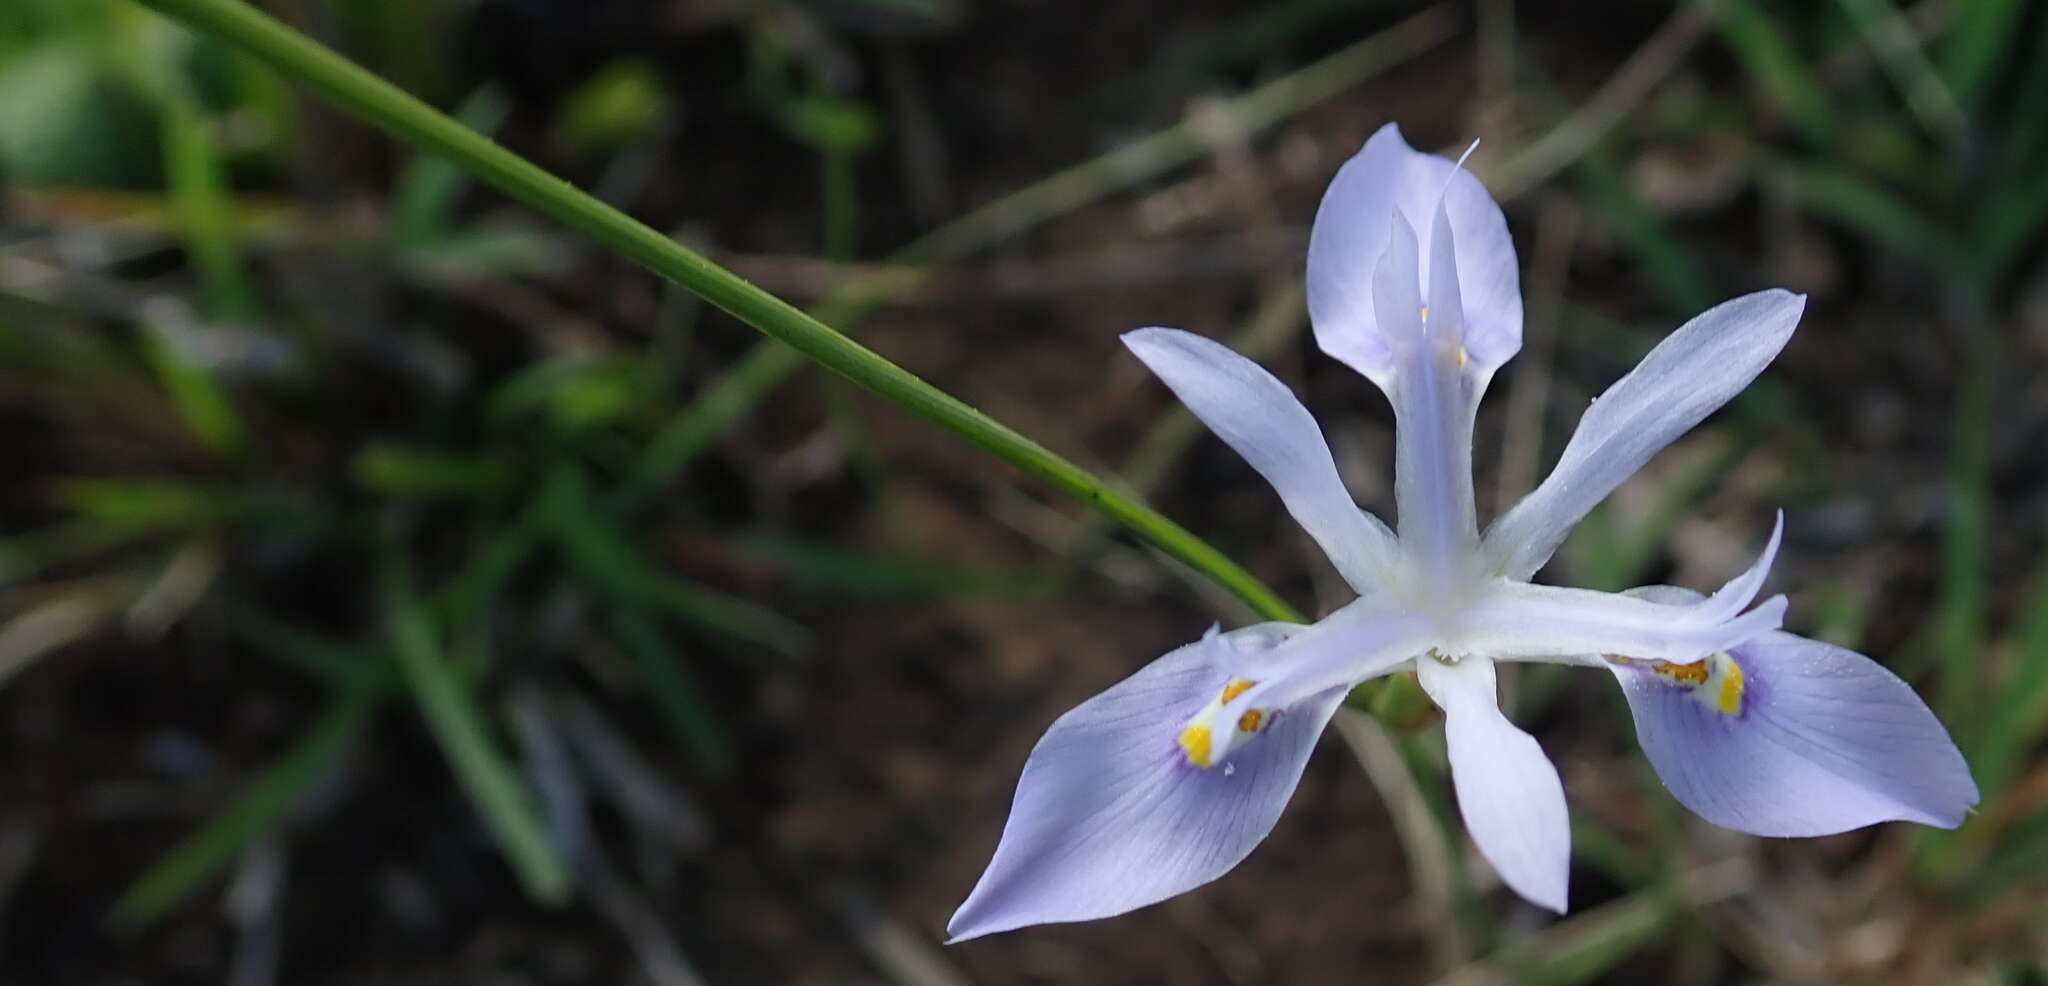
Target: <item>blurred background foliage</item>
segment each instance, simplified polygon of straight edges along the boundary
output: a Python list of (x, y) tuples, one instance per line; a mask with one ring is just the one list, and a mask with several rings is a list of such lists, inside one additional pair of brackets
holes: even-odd
[(1723, 297), (1773, 284), (1813, 293), (1807, 324), (1767, 377), (1588, 520), (1556, 567), (1580, 584), (1717, 583), (1783, 503), (1791, 528), (1778, 575), (1799, 629), (1865, 649), (1924, 689), (1967, 750), (1986, 801), (1958, 833), (1888, 828), (1777, 844), (1712, 830), (1675, 807), (1635, 752), (1622, 703), (1559, 668), (1513, 679), (1515, 709), (1564, 767), (1579, 848), (1572, 916), (1551, 922), (1501, 892), (1451, 821), (1440, 740), (1416, 708), (1346, 717), (1271, 844), (1217, 886), (1128, 918), (938, 949), (941, 926), (991, 850), (1023, 752), (1056, 713), (1237, 608), (1085, 516), (632, 268), (333, 111), (238, 54), (122, 0), (11, 0), (0, 8), (0, 426), (11, 458), (0, 507), (0, 982), (722, 982), (2043, 983), (2048, 950), (2048, 569), (2042, 563), (2048, 429), (2048, 8), (2016, 0), (1563, 4), (1105, 3), (276, 0), (265, 7), (517, 151), (674, 235), (1061, 451), (1113, 473), (1302, 601), (1341, 603), (1329, 574), (1248, 472), (1122, 358), (1114, 333), (1158, 322), (1230, 338), (1305, 390), (1364, 505), (1389, 513), (1387, 408), (1305, 340), (1298, 266), (1317, 194), (1345, 155), (1388, 118), (1428, 147), (1485, 139), (1473, 165), (1504, 202), (1523, 254), (1529, 339), (1482, 416), (1480, 483), (1496, 508), (1532, 485), (1585, 403), (1673, 325)]

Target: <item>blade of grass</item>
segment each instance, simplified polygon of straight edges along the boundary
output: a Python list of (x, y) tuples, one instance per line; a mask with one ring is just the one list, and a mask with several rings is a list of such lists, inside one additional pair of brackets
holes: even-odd
[(1730, 474), (1751, 448), (1746, 442), (1717, 440), (1711, 454), (1702, 456), (1693, 467), (1673, 476), (1667, 486), (1659, 491), (1650, 511), (1635, 524), (1624, 524), (1612, 499), (1597, 507), (1584, 526), (1593, 537), (1579, 541), (1587, 547), (1572, 552), (1574, 582), (1592, 589), (1616, 592), (1640, 584), (1681, 521), (1725, 477)]
[(1881, 186), (1845, 169), (1809, 164), (1765, 153), (1758, 160), (1765, 177), (1780, 184), (1800, 203), (1844, 225), (1870, 239), (1917, 260), (1964, 290), (1974, 290), (1980, 279), (1974, 251), (1935, 220)]
[(115, 902), (110, 918), (117, 928), (132, 932), (160, 919), (202, 888), (220, 877), (246, 847), (278, 827), (360, 735), (376, 702), (377, 690), (358, 687), (346, 687), (288, 748), (244, 786), (229, 804), (142, 874)]
[(2016, 260), (2023, 256), (2026, 248), (2039, 237), (2048, 221), (2048, 172), (2030, 170), (1987, 196), (1979, 214), (1977, 230), (1987, 289), (1994, 287)]
[(812, 643), (810, 633), (799, 624), (763, 606), (708, 587), (684, 581), (661, 570), (609, 519), (578, 468), (566, 463), (553, 470), (543, 494), (548, 528), (572, 565), (586, 579), (621, 600), (652, 607), (733, 636), (758, 643), (790, 657), (804, 657)]
[(2042, 811), (2002, 828), (1996, 844), (1988, 847), (1988, 858), (1979, 865), (1970, 866), (1958, 872), (1959, 884), (1955, 896), (1964, 907), (1974, 909), (1984, 906), (1990, 899), (2017, 886), (2038, 900), (2038, 887), (2042, 874), (2048, 871), (2048, 811)]
[(23, 583), (50, 568), (76, 561), (123, 545), (139, 534), (131, 529), (111, 527), (89, 519), (70, 519), (0, 540), (0, 585)]
[(1788, 38), (1795, 36), (1771, 15), (1771, 9), (1751, 0), (1719, 0), (1715, 5), (1716, 22), (1723, 36), (1755, 86), (1788, 118), (1810, 144), (1816, 147), (1830, 146), (1834, 133), (1834, 117), (1827, 94)]
[(1103, 481), (1023, 435), (935, 387), (814, 318), (750, 284), (666, 236), (501, 147), (279, 21), (238, 0), (140, 0), (149, 7), (245, 49), (357, 115), (417, 147), (441, 154), (495, 187), (583, 233), (658, 274), (679, 283), (745, 323), (927, 421), (1122, 522), (1165, 553), (1196, 569), (1272, 619), (1298, 619), (1294, 609), (1233, 561), (1158, 512), (1120, 496)]
[(1571, 818), (1571, 844), (1575, 860), (1580, 860), (1614, 882), (1625, 887), (1639, 887), (1653, 882), (1667, 860), (1653, 847), (1617, 831), (1597, 818), (1586, 813)]
[[(249, 606), (230, 604), (226, 623), (256, 649), (336, 683), (339, 695), (290, 748), (245, 787), (230, 804), (143, 874), (117, 902), (113, 916), (117, 924), (134, 930), (155, 921), (222, 873), (241, 850), (281, 824), (284, 817), (326, 773), (329, 765), (352, 746), (372, 711), (399, 681), (389, 647), (351, 647), (292, 625)], [(494, 537), (431, 601), (432, 608), (452, 625), (466, 623), (539, 540), (530, 512)]]
[(1566, 168), (1631, 115), (1668, 76), (1684, 64), (1711, 25), (1711, 16), (1705, 4), (1683, 4), (1591, 95), (1570, 109), (1569, 115), (1538, 138), (1500, 158), (1498, 162), (1478, 169), (1490, 192), (1501, 201), (1520, 196)]
[(1700, 867), (1681, 876), (1674, 884), (1643, 889), (1562, 920), (1488, 958), (1436, 980), (1436, 986), (1566, 986), (1594, 981), (1666, 932), (1690, 908), (1706, 906), (1739, 894), (1754, 882), (1753, 865), (1745, 858), (1736, 858)]
[[(757, 344), (703, 385), (693, 400), (661, 428), (648, 443), (612, 499), (621, 512), (631, 512), (646, 505), (675, 481), (692, 461), (746, 418), (770, 393), (804, 364), (801, 356), (789, 348), (771, 343)], [(847, 325), (852, 320), (841, 317), (836, 324)], [(829, 317), (826, 307), (820, 306), (820, 315)]]
[(474, 499), (502, 493), (515, 481), (513, 470), (502, 458), (483, 454), (468, 454), (374, 442), (359, 449), (350, 466), (357, 484), (374, 495), (400, 499)]
[(953, 259), (1025, 231), (1048, 220), (1211, 153), (1219, 130), (1231, 134), (1233, 139), (1262, 131), (1301, 111), (1431, 49), (1451, 38), (1458, 27), (1448, 7), (1440, 4), (1425, 9), (1383, 31), (1233, 99), (1222, 101), (1199, 117), (1189, 119), (1040, 180), (923, 235), (893, 258), (911, 262)]
[[(1393, 733), (1396, 750), (1420, 793), (1421, 810), (1429, 815), (1449, 851), (1443, 856), (1450, 869), (1450, 918), (1461, 926), (1464, 939), (1481, 955), (1497, 947), (1499, 932), (1495, 913), (1482, 899), (1462, 821), (1451, 799), (1447, 754), (1441, 732), (1419, 732), (1412, 729)], [(1405, 673), (1395, 676), (1394, 681), (1408, 681), (1410, 694), (1420, 695), (1421, 690), (1414, 675)], [(1390, 687), (1383, 695), (1397, 692)], [(1355, 690), (1347, 701), (1358, 696)]]
[(224, 458), (237, 459), (248, 449), (249, 429), (227, 393), (205, 368), (182, 351), (168, 328), (150, 328), (143, 332), (139, 341), (143, 354), (189, 430), (207, 449)]
[(1877, 60), (1906, 100), (1908, 108), (1932, 138), (1951, 145), (1962, 137), (1967, 123), (1955, 96), (1930, 62), (1901, 12), (1887, 0), (1839, 0), (1865, 38)]
[(844, 596), (901, 599), (988, 596), (1010, 598), (1044, 597), (1057, 587), (1057, 578), (1053, 572), (1030, 569), (967, 568), (915, 557), (873, 554), (804, 540), (779, 532), (765, 531), (739, 537), (734, 545), (743, 555), (772, 566), (797, 586)]
[(1611, 223), (1624, 247), (1633, 254), (1666, 307), (1683, 316), (1705, 310), (1716, 300), (1710, 278), (1693, 255), (1672, 235), (1666, 225), (1640, 201), (1603, 146), (1596, 145), (1579, 158), (1575, 171), (1595, 213)]
[[(271, 615), (245, 602), (231, 601), (226, 604), (225, 621), (229, 629), (259, 651), (336, 684), (383, 688), (394, 684), (396, 671), (388, 647), (381, 645), (353, 645), (335, 641)], [(490, 535), (461, 569), (438, 589), (428, 602), (437, 624), (457, 628), (469, 627), (496, 594), (540, 544), (543, 532), (536, 507), (529, 506), (516, 520)]]
[(2013, 656), (2013, 673), (1999, 683), (1981, 734), (1970, 759), (1977, 779), (1988, 800), (1997, 798), (2048, 725), (2048, 563), (2037, 569), (2032, 587), (2019, 611), (2022, 615)]
[(1452, 918), (1458, 893), (1456, 844), (1463, 838), (1460, 830), (1445, 825), (1445, 819), (1430, 807), (1430, 798), (1400, 747), (1400, 739), (1372, 717), (1349, 709), (1340, 711), (1331, 722), (1385, 803), (1412, 881), (1423, 928), (1429, 936), (1439, 964), (1463, 963), (1471, 958), (1472, 947), (1460, 923)]
[(1353, 0), (1281, 0), (1255, 5), (1197, 35), (1174, 42), (1159, 57), (1132, 66), (1133, 70), (1093, 89), (1077, 101), (1076, 111), (1092, 119), (1113, 119), (1128, 116), (1163, 98), (1170, 98), (1200, 80), (1244, 64), (1270, 58), (1274, 52), (1289, 50), (1301, 37), (1341, 28), (1337, 22), (1357, 16), (1359, 8)]
[[(447, 237), (454, 227), (454, 210), (470, 178), (446, 158), (422, 153), (396, 179), (390, 202), (390, 234), (401, 251), (428, 248)], [(510, 112), (509, 101), (494, 88), (484, 87), (471, 94), (456, 111), (455, 119), (486, 137), (496, 131)]]
[(1973, 106), (1980, 101), (2016, 42), (2026, 35), (2018, 27), (2029, 6), (2022, 0), (1971, 0), (1964, 4), (1939, 53), (1939, 68), (1948, 85), (1963, 104)]
[(649, 615), (639, 608), (622, 604), (613, 609), (613, 626), (618, 641), (651, 694), (654, 703), (683, 744), (705, 769), (715, 774), (729, 773), (734, 763), (730, 740), (707, 701), (685, 658), (674, 650)]
[(2008, 177), (2040, 174), (2039, 163), (2044, 151), (2048, 151), (2048, 32), (2038, 32), (2032, 48), (2023, 59), (2013, 88), (2017, 96), (2004, 120), (2004, 132), (2001, 136), (2000, 171)]
[(1937, 690), (1939, 706), (1953, 722), (1973, 717), (1978, 708), (1980, 679), (1977, 673), (1985, 646), (1989, 586), (1988, 551), (1992, 506), (1990, 483), (1991, 435), (1996, 422), (1994, 385), (1999, 350), (1990, 333), (1978, 328), (1968, 342), (1956, 399), (1943, 530), (1941, 578), (1933, 615), (1939, 668)]
[[(1119, 480), (1138, 497), (1149, 497), (1185, 454), (1207, 431), (1188, 409), (1177, 402), (1158, 418), (1117, 473)], [(1298, 336), (1305, 323), (1305, 287), (1301, 281), (1291, 280), (1268, 291), (1227, 344), (1253, 361), (1263, 362)], [(1098, 517), (1083, 519), (1060, 549), (1070, 572), (1110, 531), (1106, 521)]]
[(1811, 638), (1853, 650), (1860, 650), (1870, 622), (1874, 588), (1868, 581), (1847, 578), (1818, 584), (1808, 591), (1811, 615), (1808, 620), (1811, 629), (1807, 633)]
[[(822, 254), (829, 262), (853, 261), (857, 251), (859, 211), (858, 159), (875, 141), (878, 128), (873, 111), (866, 104), (818, 93), (790, 101), (781, 111), (786, 129), (817, 151), (821, 173), (822, 228), (821, 233)], [(827, 420), (871, 494), (886, 529), (894, 511), (887, 467), (875, 442), (865, 413), (845, 381), (827, 380)]]
[(389, 667), (380, 655), (373, 655), (362, 648), (339, 643), (273, 616), (258, 608), (239, 601), (224, 603), (224, 621), (229, 630), (255, 649), (340, 687), (373, 687), (385, 682)]
[(534, 498), (511, 523), (491, 535), (459, 572), (440, 587), (433, 600), (435, 613), (445, 626), (462, 627), (474, 622), (498, 592), (543, 542), (546, 530), (545, 505), (541, 498)]
[(51, 501), (78, 514), (82, 521), (101, 525), (110, 535), (131, 538), (170, 533), (189, 533), (215, 527), (240, 526), (296, 537), (319, 537), (332, 529), (337, 521), (320, 506), (263, 491), (253, 491), (227, 483), (202, 483), (160, 476), (131, 479), (65, 477), (52, 482)]
[(536, 802), (488, 732), (485, 718), (466, 686), (455, 677), (440, 645), (425, 604), (412, 592), (395, 549), (381, 564), (380, 581), (390, 642), (407, 685), (461, 789), (467, 795), (529, 896), (538, 902), (551, 905), (566, 901), (571, 891), (571, 871), (550, 841), (536, 809)]
[(233, 510), (209, 489), (198, 484), (171, 478), (111, 479), (78, 477), (57, 479), (53, 484), (52, 500), (80, 515), (83, 520), (106, 528), (134, 534), (192, 530), (223, 523)]
[(179, 413), (200, 443), (224, 459), (238, 459), (249, 448), (248, 426), (223, 388), (203, 366), (183, 356), (175, 342), (155, 332), (144, 332), (140, 350)]
[(235, 227), (225, 171), (217, 141), (207, 120), (195, 106), (182, 99), (167, 99), (163, 135), (167, 191), (172, 213), (191, 257), (201, 276), (206, 312), (219, 319), (245, 318), (256, 311), (256, 293), (246, 274), (235, 238)]

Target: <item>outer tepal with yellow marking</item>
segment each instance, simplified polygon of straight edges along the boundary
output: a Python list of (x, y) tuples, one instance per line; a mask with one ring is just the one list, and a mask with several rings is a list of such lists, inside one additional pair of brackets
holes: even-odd
[(1657, 660), (1640, 660), (1617, 655), (1606, 655), (1608, 661), (1617, 665), (1643, 669), (1690, 693), (1693, 698), (1709, 709), (1722, 715), (1733, 717), (1742, 715), (1745, 692), (1745, 675), (1739, 663), (1727, 652), (1716, 652), (1697, 662), (1679, 663)]

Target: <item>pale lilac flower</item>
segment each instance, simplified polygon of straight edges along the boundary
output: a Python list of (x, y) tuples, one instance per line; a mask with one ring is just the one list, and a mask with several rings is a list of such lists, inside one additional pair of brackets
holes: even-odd
[(1615, 594), (1529, 583), (1574, 525), (1648, 459), (1746, 387), (1787, 343), (1805, 298), (1777, 289), (1730, 300), (1685, 323), (1588, 408), (1550, 477), (1481, 533), (1476, 521), (1469, 459), (1475, 409), (1492, 373), (1519, 349), (1522, 317), (1516, 258), (1501, 211), (1477, 180), (1445, 158), (1414, 152), (1389, 124), (1339, 171), (1319, 208), (1308, 252), (1308, 302), (1319, 347), (1374, 381), (1395, 407), (1398, 537), (1350, 499), (1315, 421), (1280, 381), (1224, 346), (1188, 333), (1155, 327), (1126, 334), (1125, 343), (1214, 431), (1262, 474), (1360, 597), (1314, 625), (1268, 624), (1205, 634), (1061, 716), (1031, 752), (994, 859), (948, 926), (955, 941), (1030, 925), (1114, 916), (1205, 884), (1233, 868), (1269, 833), (1298, 782), (1309, 752), (1349, 689), (1370, 678), (1411, 669), (1443, 712), (1453, 785), (1470, 836), (1510, 889), (1559, 913), (1566, 908), (1570, 832), (1560, 777), (1535, 740), (1504, 718), (1495, 698), (1496, 661), (1550, 661), (1605, 669), (1621, 682), (1644, 750), (1674, 797), (1712, 823), (1765, 836), (1818, 836), (1894, 819), (1954, 828), (1979, 798), (1965, 763), (1938, 720), (1901, 680), (1861, 654), (1780, 631), (1784, 597), (1754, 603), (1780, 539), (1776, 530), (1752, 567), (1709, 596), (1663, 586)]

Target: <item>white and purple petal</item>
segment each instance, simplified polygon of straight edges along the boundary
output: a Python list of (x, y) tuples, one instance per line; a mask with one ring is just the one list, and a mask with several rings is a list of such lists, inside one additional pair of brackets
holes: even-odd
[(1431, 249), (1439, 207), (1454, 234), (1456, 279), (1461, 300), (1463, 340), (1472, 360), (1488, 374), (1519, 350), (1523, 315), (1517, 261), (1502, 212), (1477, 179), (1445, 158), (1412, 150), (1392, 123), (1381, 128), (1341, 167), (1324, 196), (1312, 227), (1307, 270), (1308, 303), (1319, 347), (1388, 389), (1397, 372), (1396, 357), (1414, 327), (1387, 321), (1376, 310), (1372, 283), (1397, 210), (1419, 234), (1419, 285), (1429, 285), (1443, 252)]
[(1385, 586), (1399, 550), (1386, 526), (1358, 506), (1343, 485), (1319, 425), (1285, 385), (1261, 367), (1223, 345), (1194, 334), (1166, 328), (1145, 328), (1124, 334), (1124, 343), (1213, 431), (1274, 486), (1292, 516), (1315, 539), (1347, 582), (1361, 594)]
[(1774, 631), (1717, 656), (1711, 674), (1675, 675), (1654, 665), (1622, 664), (1613, 666), (1634, 715), (1640, 744), (1671, 793), (1690, 810), (1717, 825), (1762, 836), (1799, 837), (1833, 834), (1892, 819), (1952, 828), (1961, 824), (1979, 797), (1967, 765), (1943, 726), (1906, 683), (1870, 659), (1844, 648)]
[(1529, 901), (1560, 913), (1566, 911), (1570, 852), (1569, 818), (1559, 775), (1535, 739), (1509, 722), (1498, 707), (1493, 664), (1483, 658), (1468, 658), (1451, 665), (1431, 658), (1416, 661), (1421, 686), (1446, 713), (1445, 731), (1452, 777), (1461, 815), (1477, 847), (1510, 888)]
[(1607, 390), (1586, 411), (1552, 472), (1540, 485), (1492, 524), (1484, 537), (1484, 550), (1495, 571), (1510, 579), (1526, 580), (1545, 564), (1570, 531), (1596, 505), (1664, 448), (1744, 389), (1785, 347), (1803, 311), (1806, 297), (1775, 288), (1729, 300), (1692, 319), (1653, 348), (1636, 367)]
[(1243, 655), (1228, 652), (1271, 645), (1275, 635), (1257, 627), (1178, 648), (1070, 711), (1053, 724), (1029, 757), (993, 861), (947, 926), (952, 942), (1031, 925), (1116, 916), (1206, 884), (1232, 869), (1269, 833), (1295, 789), (1313, 746), (1346, 692), (1341, 686), (1275, 712), (1259, 732), (1206, 770), (1194, 765), (1178, 740), (1184, 724), (1230, 683)]
[(1600, 655), (1619, 655), (1638, 660), (1691, 663), (1780, 627), (1787, 604), (1783, 595), (1773, 596), (1749, 609), (1761, 589), (1782, 539), (1783, 517), (1781, 512), (1769, 540), (1752, 565), (1708, 598), (1690, 592), (1681, 597), (1619, 593), (1497, 580), (1491, 591), (1463, 612), (1453, 644), (1458, 652), (1476, 653), (1503, 660), (1545, 660), (1587, 664), (1602, 663)]
[(1438, 338), (1436, 320), (1423, 300), (1418, 268), (1420, 245), (1408, 221), (1397, 212), (1390, 221), (1389, 240), (1373, 278), (1373, 291), (1382, 329), (1393, 327), (1415, 340), (1396, 349), (1398, 371), (1389, 393), (1396, 416), (1396, 492), (1401, 546), (1423, 579), (1437, 592), (1451, 591), (1453, 584), (1468, 578), (1477, 537), (1471, 468), (1471, 441), (1479, 384), (1455, 338)]
[(1258, 683), (1244, 694), (1247, 700), (1273, 706), (1289, 706), (1334, 689), (1346, 690), (1364, 681), (1404, 669), (1410, 660), (1428, 649), (1439, 631), (1432, 616), (1406, 606), (1397, 594), (1385, 593), (1356, 599), (1316, 622), (1289, 635), (1284, 644), (1239, 660), (1234, 666), (1238, 676)]

